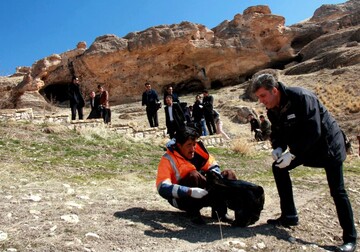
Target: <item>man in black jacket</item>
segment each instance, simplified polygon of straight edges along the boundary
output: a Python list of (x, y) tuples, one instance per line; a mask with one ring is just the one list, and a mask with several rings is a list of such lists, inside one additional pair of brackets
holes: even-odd
[(69, 90), (68, 91), (70, 103), (71, 113), (71, 119), (74, 120), (76, 119), (76, 112), (78, 112), (78, 114), (79, 120), (83, 120), (83, 108), (85, 105), (85, 101), (83, 97), (79, 83), (79, 78), (77, 77), (72, 77), (72, 82), (69, 86)]
[(185, 119), (184, 114), (181, 108), (180, 104), (176, 103), (178, 102), (173, 102), (173, 98), (172, 95), (168, 95), (165, 99), (166, 105), (164, 108), (165, 112), (165, 116), (166, 122), (167, 132), (169, 135), (170, 139), (174, 138), (177, 130), (184, 127), (185, 125)]
[(266, 106), (268, 118), (272, 124), (271, 129), (272, 156), (275, 161), (272, 165), (272, 169), (280, 199), (281, 216), (277, 219), (268, 219), (269, 224), (288, 226), (294, 226), (298, 224), (298, 218), (293, 196), (291, 179), (288, 171), (300, 165), (325, 168), (328, 183), (337, 211), (338, 218), (343, 231), (343, 245), (337, 247), (335, 251), (355, 251), (357, 235), (354, 223), (352, 208), (344, 185), (343, 172), (343, 162), (346, 157), (345, 143), (342, 132), (335, 120), (312, 92), (298, 87), (286, 87), (269, 74), (263, 74), (256, 77), (253, 83), (252, 90), (260, 101)]
[(213, 115), (213, 106), (214, 100), (213, 96), (209, 95), (209, 94), (208, 90), (204, 90), (203, 93), (203, 101), (204, 115), (207, 127), (210, 135), (212, 135), (216, 133), (216, 128)]
[(157, 111), (159, 107), (160, 102), (159, 99), (157, 92), (153, 89), (151, 87), (150, 83), (145, 83), (145, 90), (142, 95), (142, 106), (146, 106), (146, 110), (147, 116), (150, 126), (151, 127), (158, 127), (158, 116)]

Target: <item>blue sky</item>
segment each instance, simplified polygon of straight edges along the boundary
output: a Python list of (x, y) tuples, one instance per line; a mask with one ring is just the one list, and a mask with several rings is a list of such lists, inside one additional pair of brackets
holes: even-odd
[(202, 24), (211, 29), (225, 20), (232, 20), (237, 13), (242, 14), (247, 7), (258, 5), (268, 5), (273, 14), (284, 16), (286, 20), (286, 25), (297, 23), (312, 16), (315, 10), (323, 4), (338, 4), (346, 1), (326, 0), (271, 0), (267, 1), (255, 0), (245, 1), (241, 0), (130, 0), (0, 0), (0, 31), (2, 35), (0, 39), (0, 76), (8, 75), (14, 73), (17, 66), (30, 66), (38, 60), (55, 53), (61, 53), (75, 48), (78, 42), (85, 41), (89, 47), (97, 37), (107, 34), (114, 34), (119, 37), (123, 37), (130, 32), (141, 31), (153, 26), (164, 24), (174, 24), (186, 21)]

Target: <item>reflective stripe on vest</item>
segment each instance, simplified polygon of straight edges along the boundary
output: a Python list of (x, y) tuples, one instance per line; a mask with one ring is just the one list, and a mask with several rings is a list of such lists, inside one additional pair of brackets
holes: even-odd
[(166, 153), (162, 156), (165, 158), (168, 160), (169, 160), (170, 163), (173, 170), (174, 171), (176, 180), (179, 181), (181, 179), (180, 174), (178, 170), (172, 157), (167, 153)]

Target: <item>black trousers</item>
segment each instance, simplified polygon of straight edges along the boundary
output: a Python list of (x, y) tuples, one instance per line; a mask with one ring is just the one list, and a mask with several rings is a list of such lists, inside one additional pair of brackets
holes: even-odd
[(210, 135), (216, 134), (216, 126), (214, 121), (213, 114), (204, 114), (205, 119), (208, 130)]
[[(354, 223), (352, 207), (344, 186), (343, 171), (343, 164), (338, 162), (329, 163), (324, 167), (326, 173), (328, 185), (330, 189), (330, 192), (335, 204), (339, 221), (340, 224), (343, 230), (343, 240), (345, 243), (350, 242), (356, 242), (357, 235)], [(295, 206), (292, 188), (292, 184), (289, 172), (290, 170), (295, 168), (300, 165), (295, 158), (288, 167), (282, 169), (275, 166), (275, 163), (273, 163), (272, 169), (280, 199), (280, 204), (282, 216), (292, 216), (297, 215), (296, 207)]]
[(147, 117), (151, 128), (152, 127), (158, 127), (158, 118), (157, 109), (156, 107), (148, 106), (146, 108)]
[(104, 122), (104, 123), (109, 124), (107, 123), (111, 123), (111, 110), (108, 108), (104, 108), (102, 111), (102, 115)]
[(83, 118), (83, 107), (78, 105), (79, 104), (71, 104), (71, 119), (74, 120), (76, 119), (76, 112), (78, 112), (78, 116), (79, 120), (82, 120)]

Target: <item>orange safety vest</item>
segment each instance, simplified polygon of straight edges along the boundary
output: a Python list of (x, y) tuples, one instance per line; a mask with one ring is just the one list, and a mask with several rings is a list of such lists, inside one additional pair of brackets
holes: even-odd
[[(168, 149), (166, 153), (162, 157), (158, 166), (158, 169), (156, 182), (156, 186), (159, 190), (161, 183), (166, 182), (173, 184), (177, 184), (179, 180), (186, 176), (188, 173), (197, 169), (194, 164), (193, 164), (182, 156), (175, 150), (172, 151)], [(213, 156), (208, 153), (205, 148), (197, 143), (195, 148), (195, 152), (200, 158), (204, 159), (204, 165), (201, 167), (197, 168), (206, 172), (211, 166), (217, 164)]]

